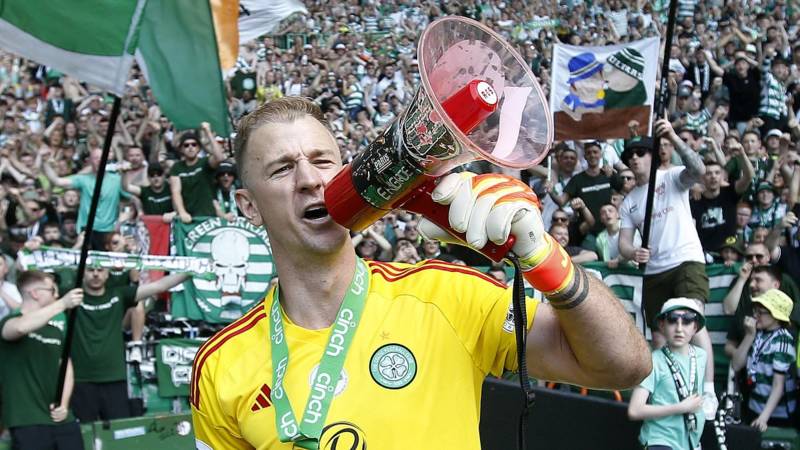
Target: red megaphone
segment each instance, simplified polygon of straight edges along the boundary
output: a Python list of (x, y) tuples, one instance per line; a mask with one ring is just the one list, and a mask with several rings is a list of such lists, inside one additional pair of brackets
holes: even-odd
[[(553, 137), (552, 119), (542, 89), (521, 56), (498, 35), (478, 22), (461, 17), (447, 17), (434, 22), (423, 32), (418, 49), (421, 84), (408, 108), (373, 142), (336, 176), (325, 188), (326, 207), (333, 219), (350, 230), (361, 231), (394, 209), (401, 208), (421, 214), (462, 241), (465, 236), (450, 229), (447, 208), (433, 202), (430, 196), (438, 178), (455, 167), (477, 159), (484, 159), (505, 167), (521, 169), (535, 165), (546, 155)], [(490, 242), (479, 251), (497, 263), (504, 258), (513, 244), (513, 238), (500, 247)]]

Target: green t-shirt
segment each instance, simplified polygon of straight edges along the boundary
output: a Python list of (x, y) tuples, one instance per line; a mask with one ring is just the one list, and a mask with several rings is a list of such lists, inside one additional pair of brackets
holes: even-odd
[[(104, 178), (94, 224), (94, 231), (107, 232), (113, 231), (119, 214), (119, 202), (122, 197), (129, 198), (129, 194), (122, 189), (121, 178), (118, 173), (106, 172)], [(77, 229), (79, 233), (86, 225), (96, 178), (96, 174), (81, 174), (68, 177), (73, 187), (81, 192), (77, 224)]]
[(131, 284), (130, 271), (128, 270), (121, 271), (109, 271), (109, 277), (106, 286), (114, 288), (121, 287), (126, 287)]
[[(651, 446), (660, 445), (666, 446), (676, 449), (688, 448), (688, 432), (685, 425), (683, 415), (679, 414), (651, 420), (644, 420), (640, 433), (639, 439), (642, 444)], [(652, 351), (653, 371), (640, 383), (640, 387), (651, 393), (647, 403), (651, 405), (661, 405), (676, 404), (680, 402), (676, 387), (664, 353), (660, 350)], [(692, 393), (702, 394), (703, 390), (704, 378), (707, 356), (703, 349), (694, 346), (697, 358), (695, 389)], [(684, 355), (673, 352), (673, 356), (685, 381), (690, 384), (690, 358), (688, 354)], [(705, 416), (701, 407), (696, 413), (698, 427), (692, 434), (693, 448), (699, 445), (705, 422)]]
[(136, 304), (135, 298), (137, 285), (122, 287), (107, 287), (104, 295), (96, 296), (85, 293), (83, 303), (77, 312), (72, 356), (76, 382), (109, 382), (125, 380), (126, 376), (123, 336), (121, 327), (125, 311)]
[(605, 228), (599, 219), (599, 210), (605, 203), (610, 203), (612, 190), (611, 187), (610, 178), (601, 172), (596, 176), (591, 176), (584, 171), (572, 177), (564, 189), (565, 193), (569, 194), (570, 199), (581, 198), (596, 220), (595, 225), (590, 232), (595, 235)]
[(215, 212), (212, 201), (214, 197), (214, 171), (209, 164), (208, 157), (202, 157), (194, 165), (189, 166), (183, 161), (179, 161), (174, 164), (170, 172), (170, 176), (175, 176), (180, 178), (181, 184), (181, 191), (185, 209), (191, 216), (215, 216)]
[[(8, 427), (15, 427), (35, 425), (50, 425), (54, 424), (50, 416), (49, 405), (53, 402), (57, 388), (57, 374), (59, 369), (64, 333), (59, 329), (49, 323), (18, 340), (8, 341), (0, 337), (0, 387), (2, 394), (2, 415), (4, 424)], [(11, 319), (22, 315), (18, 310), (0, 320), (0, 330)], [(75, 421), (71, 412), (64, 423)]]
[(173, 208), (170, 188), (165, 185), (159, 193), (155, 191), (152, 186), (142, 187), (140, 198), (142, 203), (144, 214), (149, 215), (161, 215), (165, 213), (172, 212)]

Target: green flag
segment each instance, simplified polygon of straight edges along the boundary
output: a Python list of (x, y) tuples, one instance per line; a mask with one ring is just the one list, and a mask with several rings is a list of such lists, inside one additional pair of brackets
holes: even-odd
[(189, 387), (192, 364), (196, 354), (203, 342), (202, 340), (177, 338), (179, 339), (161, 339), (158, 343), (156, 351), (156, 370), (159, 396), (165, 398), (189, 395)]
[(208, 0), (149, 0), (144, 11), (137, 55), (137, 60), (142, 68), (162, 111), (180, 129), (198, 128), (201, 122), (209, 122), (216, 133), (225, 136), (230, 134), (231, 128), (228, 116), (211, 8)]
[(237, 319), (263, 298), (267, 291), (274, 272), (273, 258), (266, 232), (262, 227), (255, 227), (242, 217), (230, 222), (220, 218), (208, 218), (187, 225), (176, 221), (173, 230), (173, 242), (176, 255), (211, 259), (217, 279), (209, 280), (194, 278), (184, 284), (183, 292), (174, 292), (172, 296), (172, 316), (216, 323), (226, 323)]
[(0, 47), (6, 50), (45, 65), (118, 95), (123, 95), (137, 44), (139, 22), (147, 0), (79, 0), (63, 1), (41, 0), (21, 0), (0, 2)]
[[(727, 333), (734, 319), (732, 315), (725, 314), (723, 310), (723, 300), (737, 276), (739, 265), (728, 267), (721, 264), (705, 265), (706, 272), (709, 278), (710, 297), (706, 303), (705, 311), (706, 323), (714, 349), (715, 372), (718, 379), (727, 375), (729, 360), (724, 352), (724, 347)], [(632, 315), (640, 330), (643, 322), (641, 311), (642, 289), (642, 276), (640, 270), (629, 267), (621, 267), (617, 269), (608, 269), (604, 263), (587, 263), (582, 266), (602, 279), (620, 299), (628, 312)], [(646, 336), (650, 337), (649, 330)]]

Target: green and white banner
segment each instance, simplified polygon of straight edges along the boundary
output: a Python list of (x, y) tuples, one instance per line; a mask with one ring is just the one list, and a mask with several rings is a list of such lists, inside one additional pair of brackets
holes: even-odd
[(189, 386), (191, 378), (192, 364), (197, 351), (204, 341), (195, 339), (161, 339), (158, 344), (156, 350), (156, 371), (159, 397), (168, 397), (189, 396)]
[[(89, 251), (87, 258), (87, 266), (104, 268), (117, 271), (122, 270), (150, 270), (167, 271), (175, 273), (190, 273), (195, 277), (214, 280), (216, 277), (212, 260), (205, 258), (170, 256), (136, 255), (118, 252)], [(80, 257), (80, 250), (43, 246), (39, 250), (31, 251), (24, 249), (18, 253), (18, 262), (24, 270), (33, 270), (50, 271), (58, 269), (78, 268)]]
[(275, 272), (271, 248), (264, 228), (254, 226), (242, 217), (231, 222), (218, 218), (208, 218), (202, 221), (189, 224), (175, 223), (173, 229), (173, 253), (177, 255), (210, 260), (216, 280), (193, 279), (184, 283), (184, 291), (172, 293), (172, 315), (214, 323), (227, 323), (241, 316), (264, 297)]
[[(706, 271), (709, 278), (710, 296), (705, 307), (706, 323), (715, 351), (715, 364), (717, 368), (717, 373), (726, 374), (729, 360), (725, 357), (723, 349), (727, 333), (734, 319), (732, 315), (726, 315), (723, 310), (723, 300), (737, 276), (738, 265), (729, 267), (720, 264), (706, 265)], [(596, 262), (581, 265), (592, 274), (603, 280), (621, 300), (627, 312), (631, 314), (641, 331), (644, 322), (641, 307), (642, 297), (642, 275), (639, 270), (631, 267), (623, 267), (616, 269), (608, 269), (604, 263)], [(648, 328), (646, 335), (650, 340), (650, 333)]]
[(46, 0), (25, 0), (21, 1), (3, 1), (0, 6), (0, 48), (52, 67), (60, 71), (120, 96), (125, 93), (125, 86), (134, 58), (134, 52), (138, 43), (139, 27), (146, 0), (111, 0), (107, 1), (87, 0), (58, 1)]

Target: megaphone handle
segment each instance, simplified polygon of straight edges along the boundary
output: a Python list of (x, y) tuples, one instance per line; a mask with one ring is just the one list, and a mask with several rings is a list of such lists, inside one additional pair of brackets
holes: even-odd
[[(421, 214), (426, 218), (440, 227), (462, 242), (466, 242), (465, 233), (460, 233), (453, 230), (449, 225), (448, 212), (448, 208), (434, 202), (431, 197), (432, 192), (436, 186), (437, 182), (435, 177), (428, 177), (429, 179), (412, 191), (402, 203), (401, 207), (406, 210)], [(511, 234), (507, 241), (501, 245), (497, 245), (490, 241), (482, 248), (476, 250), (488, 258), (497, 263), (501, 262), (510, 252), (515, 242), (515, 237)]]

